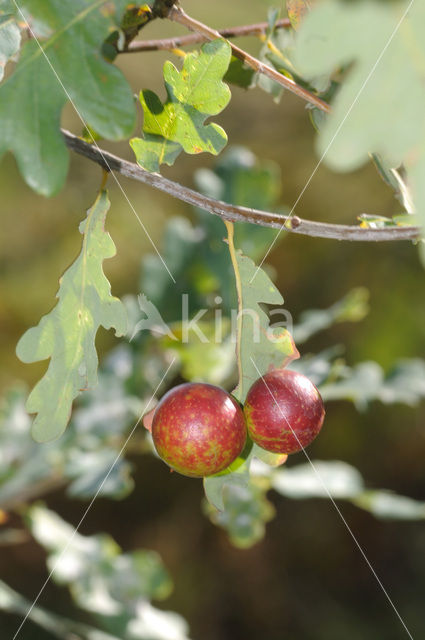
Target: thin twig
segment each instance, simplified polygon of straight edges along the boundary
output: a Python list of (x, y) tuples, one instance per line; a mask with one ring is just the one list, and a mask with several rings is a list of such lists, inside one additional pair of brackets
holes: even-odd
[[(331, 107), (317, 96), (299, 85), (290, 78), (288, 78), (271, 67), (263, 63), (240, 48), (229, 42), (234, 55), (256, 71), (268, 77), (278, 83), (286, 89), (325, 112), (330, 113)], [(192, 31), (202, 34), (209, 40), (213, 40), (222, 37), (219, 31), (213, 29), (187, 15), (180, 7), (172, 6), (168, 12), (167, 17), (175, 22), (183, 25)]]
[(418, 227), (402, 227), (374, 229), (353, 226), (316, 222), (294, 217), (289, 218), (275, 213), (233, 205), (208, 197), (155, 173), (150, 173), (139, 166), (93, 146), (68, 131), (62, 130), (67, 146), (71, 149), (95, 162), (104, 168), (117, 172), (126, 177), (145, 183), (180, 200), (214, 214), (232, 222), (246, 222), (272, 228), (279, 229), (283, 227), (289, 232), (313, 237), (342, 240), (375, 242), (380, 241), (415, 240), (419, 238), (420, 233)]
[[(130, 53), (161, 50), (169, 50), (192, 45), (208, 41), (209, 38), (199, 33), (195, 33), (178, 37), (163, 39), (136, 41), (131, 42), (128, 48), (120, 53)], [(218, 32), (221, 37), (228, 38), (265, 34), (269, 25), (267, 21), (259, 23), (244, 25), (221, 29)], [(286, 18), (276, 21), (275, 29), (284, 28), (290, 28), (290, 19)]]

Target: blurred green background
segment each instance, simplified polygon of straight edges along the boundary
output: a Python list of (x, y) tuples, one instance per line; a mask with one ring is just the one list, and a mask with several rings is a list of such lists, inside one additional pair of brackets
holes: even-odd
[[(203, 494), (202, 483), (173, 474), (159, 461), (148, 456), (137, 458), (136, 489), (126, 500), (115, 503), (99, 497), (80, 530), (87, 535), (107, 530), (125, 550), (142, 546), (159, 551), (173, 578), (176, 588), (166, 604), (189, 619), (193, 640), (295, 640), (401, 638), (406, 634), (331, 503), (324, 501), (294, 501), (274, 496), (278, 516), (268, 525), (266, 538), (250, 550), (239, 551), (202, 514), (199, 506)], [(296, 318), (303, 309), (327, 307), (353, 287), (364, 286), (370, 290), (370, 313), (361, 324), (341, 324), (303, 345), (303, 352), (316, 352), (330, 344), (343, 344), (348, 363), (374, 359), (387, 370), (398, 357), (425, 357), (423, 274), (415, 249), (410, 243), (352, 244), (283, 234), (267, 261), (275, 269), (276, 283), (285, 298), (285, 306)], [(53, 306), (59, 277), (80, 250), (79, 222), (94, 199), (101, 176), (100, 168), (73, 154), (66, 188), (49, 201), (35, 194), (22, 182), (11, 155), (2, 160), (0, 175), (1, 213), (0, 256), (0, 386), (3, 391), (20, 379), (34, 384), (46, 365), (22, 365), (15, 356), (15, 345), (22, 333)], [(330, 405), (323, 434), (308, 450), (311, 458), (344, 460), (356, 466), (372, 486), (382, 486), (422, 500), (425, 496), (423, 461), (425, 450), (424, 409), (376, 404), (362, 415), (346, 401)], [(229, 135), (229, 144), (245, 145), (260, 158), (274, 160), (282, 171), (281, 203), (291, 208), (316, 164), (313, 129), (302, 101), (285, 93), (280, 104), (258, 89), (247, 92), (232, 86), (232, 102), (217, 119)], [(425, 529), (422, 523), (384, 523), (346, 503), (342, 512), (415, 638), (424, 636), (423, 598), (425, 559)], [(294, 212), (308, 219), (351, 224), (361, 212), (390, 216), (398, 210), (393, 195), (370, 165), (350, 175), (336, 174), (321, 166)], [(140, 261), (153, 248), (112, 177), (108, 184), (112, 206), (106, 224), (117, 247), (117, 256), (104, 265), (115, 295), (139, 292)], [(43, 551), (32, 541), (0, 551), (0, 576), (31, 600), (46, 577)], [(189, 207), (151, 189), (120, 177), (121, 184), (156, 244), (160, 247), (164, 224), (172, 215), (194, 216)], [(265, 20), (269, 2), (259, 1), (202, 3), (185, 0), (186, 11), (215, 28)], [(167, 57), (178, 63), (172, 54), (150, 53), (122, 56), (118, 62), (135, 90), (149, 88), (163, 95), (160, 68)], [(164, 175), (192, 187), (195, 169), (214, 166), (214, 158), (181, 156), (174, 167), (162, 170)], [(68, 521), (77, 524), (86, 504), (57, 492), (49, 497), (47, 504)], [(67, 591), (50, 583), (42, 596), (43, 606), (68, 615), (70, 602)], [(184, 32), (177, 25), (156, 21), (141, 33), (150, 39)], [(21, 640), (47, 640), (49, 635), (29, 622), (20, 633)], [(3, 616), (0, 637), (7, 639), (16, 631), (17, 617)], [(63, 116), (63, 125), (78, 134), (82, 127), (68, 105)], [(101, 145), (129, 159), (134, 159), (127, 143)], [(105, 353), (116, 341), (110, 334), (99, 332), (98, 347)], [(255, 38), (245, 38), (242, 44), (254, 53), (261, 45)]]

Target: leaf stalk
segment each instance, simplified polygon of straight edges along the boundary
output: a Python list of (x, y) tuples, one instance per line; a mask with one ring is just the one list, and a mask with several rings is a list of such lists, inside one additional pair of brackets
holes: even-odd
[(231, 261), (234, 273), (238, 304), (237, 327), (236, 355), (237, 361), (238, 376), (239, 384), (241, 384), (242, 378), (241, 346), (242, 324), (243, 299), (242, 298), (242, 286), (240, 273), (237, 261), (234, 243), (234, 223), (227, 220), (223, 220), (227, 230), (227, 239)]

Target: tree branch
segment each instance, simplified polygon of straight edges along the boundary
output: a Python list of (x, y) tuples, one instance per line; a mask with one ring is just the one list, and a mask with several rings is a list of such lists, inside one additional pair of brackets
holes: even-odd
[[(119, 53), (130, 53), (161, 50), (170, 50), (208, 41), (210, 39), (199, 33), (194, 33), (189, 35), (172, 38), (152, 40), (134, 41), (129, 44), (128, 48)], [(243, 25), (218, 30), (221, 37), (227, 38), (265, 34), (268, 27), (267, 21), (253, 24)], [(275, 28), (289, 28), (291, 23), (289, 19), (285, 18), (276, 22)]]
[[(240, 48), (233, 44), (229, 43), (235, 56), (244, 62), (254, 70), (263, 74), (276, 82), (291, 92), (297, 95), (326, 113), (330, 113), (331, 107), (317, 96), (299, 85), (289, 78), (280, 73), (268, 65), (263, 63)], [(180, 7), (172, 6), (168, 12), (167, 17), (175, 22), (183, 25), (189, 29), (202, 35), (208, 40), (213, 40), (222, 37), (219, 31), (212, 29), (206, 25), (190, 17)]]
[(115, 171), (126, 177), (145, 183), (180, 200), (209, 212), (231, 222), (246, 222), (272, 228), (279, 229), (283, 227), (290, 232), (303, 235), (330, 239), (373, 242), (380, 241), (415, 240), (419, 237), (419, 227), (402, 227), (375, 229), (366, 229), (356, 226), (340, 225), (316, 222), (302, 219), (295, 216), (289, 218), (275, 213), (233, 205), (208, 197), (164, 177), (159, 174), (146, 171), (136, 164), (125, 160), (86, 142), (68, 131), (62, 130), (67, 146), (77, 153), (86, 157), (95, 162), (108, 171)]

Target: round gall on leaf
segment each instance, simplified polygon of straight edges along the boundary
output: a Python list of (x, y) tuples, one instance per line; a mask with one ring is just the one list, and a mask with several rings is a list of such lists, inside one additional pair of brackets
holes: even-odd
[(246, 440), (246, 428), (244, 414), (238, 403), (224, 390), (213, 385), (201, 383), (186, 383), (171, 389), (161, 400), (157, 406), (152, 421), (152, 436), (155, 447), (160, 457), (173, 469), (184, 475), (194, 477), (204, 477), (216, 474), (230, 465), (242, 453)]
[(308, 446), (318, 434), (322, 426), (325, 414), (323, 402), (319, 392), (313, 383), (305, 375), (286, 369), (278, 369), (269, 372), (255, 382), (251, 387), (246, 398), (244, 409), (248, 431), (253, 441), (266, 450), (276, 453), (289, 454), (297, 452)]

